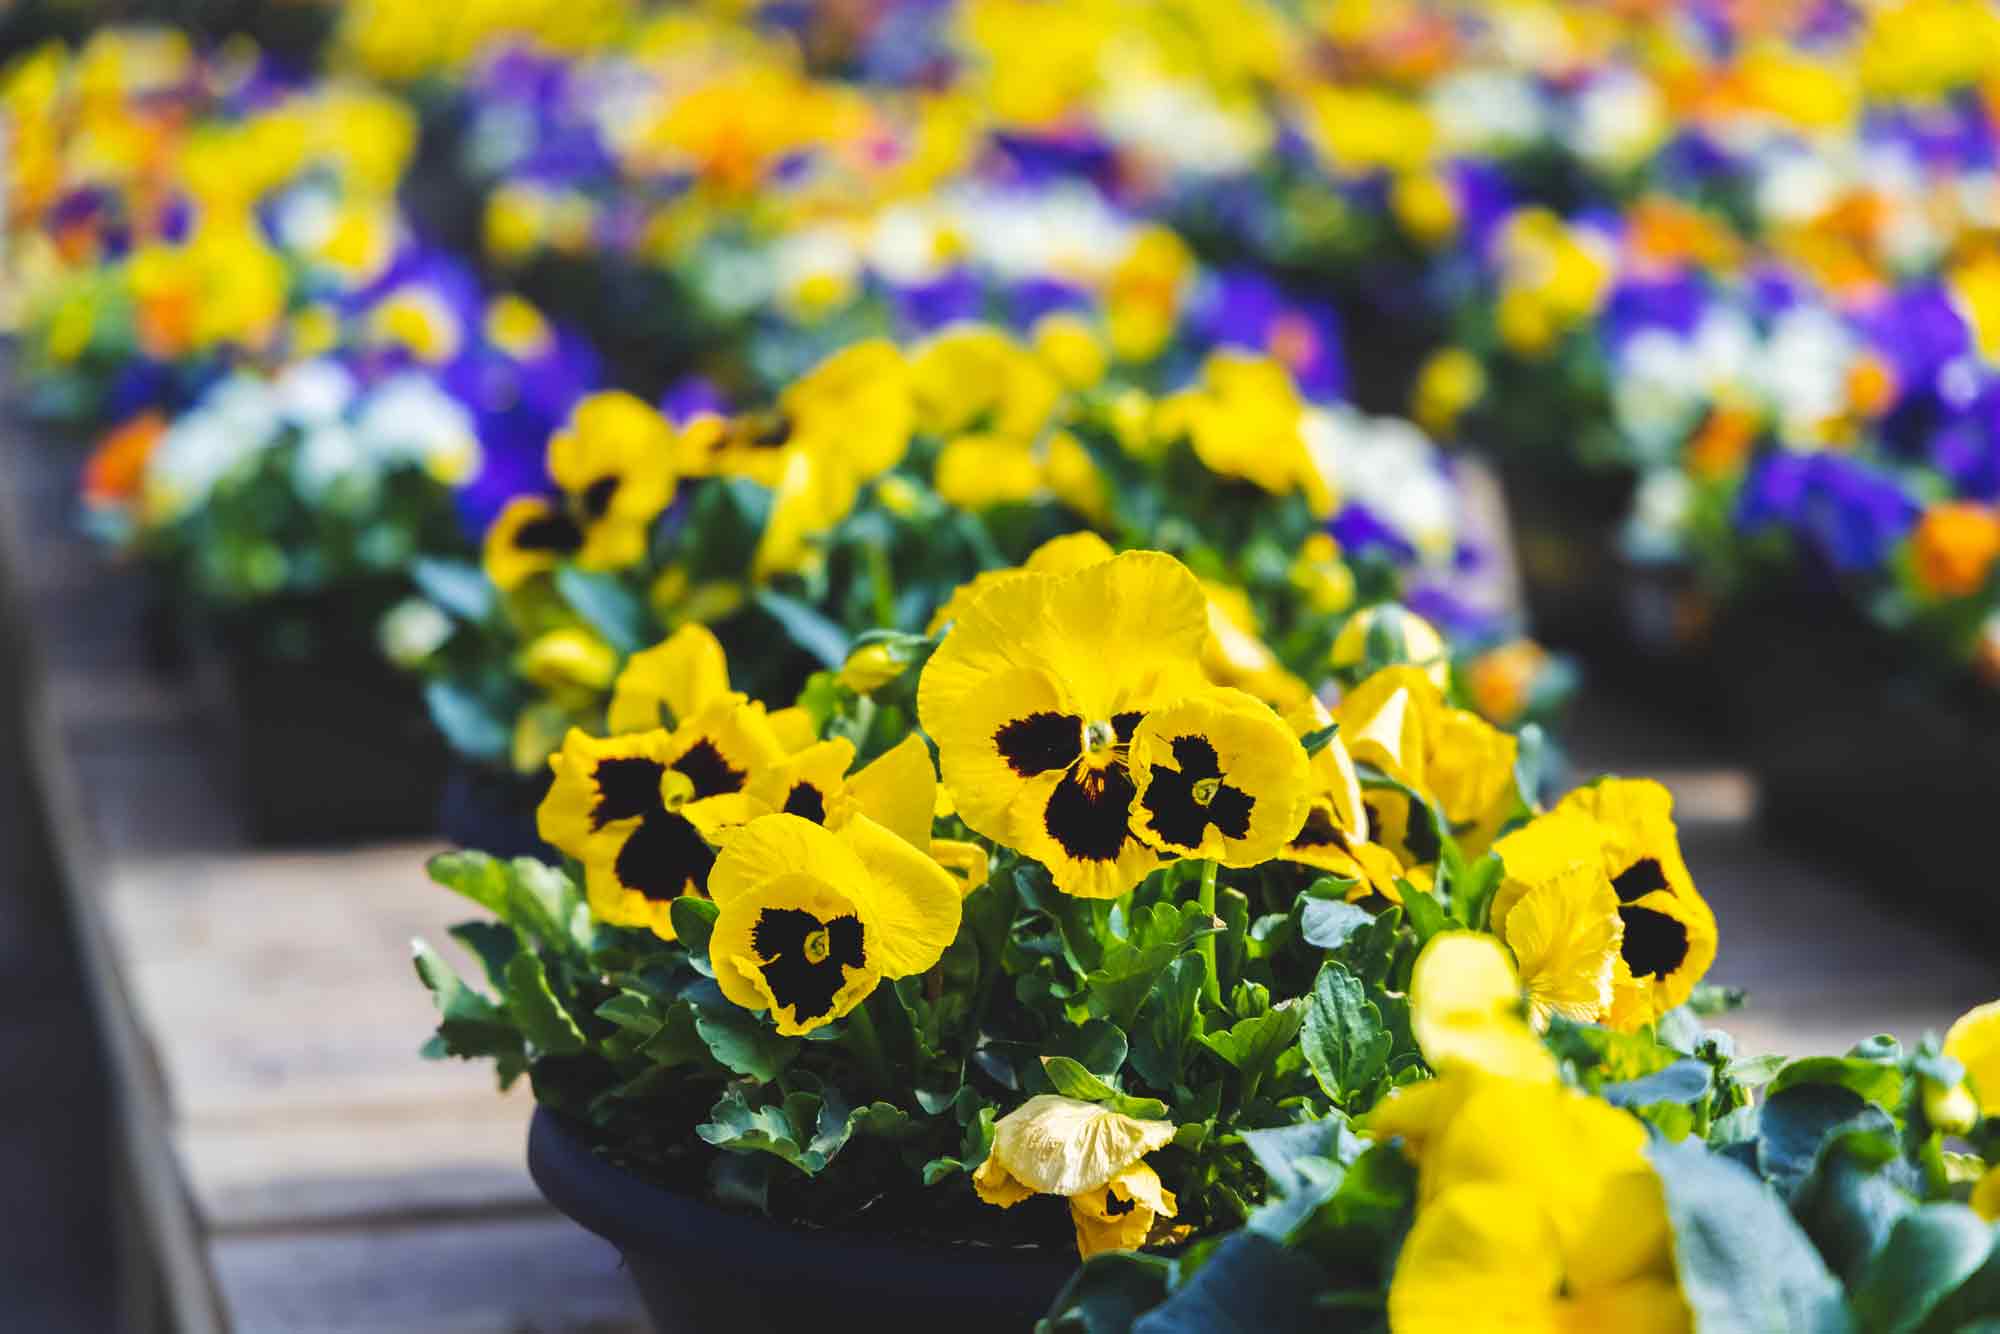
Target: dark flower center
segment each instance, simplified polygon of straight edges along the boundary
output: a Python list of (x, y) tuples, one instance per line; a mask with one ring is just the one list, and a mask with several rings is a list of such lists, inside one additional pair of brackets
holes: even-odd
[(784, 813), (795, 815), (819, 824), (824, 824), (826, 816), (825, 801), (822, 793), (810, 784), (802, 782), (794, 785), (788, 794), (783, 809)]
[(1660, 862), (1654, 858), (1643, 858), (1612, 878), (1612, 884), (1620, 903), (1630, 903), (1653, 891), (1670, 888)]
[(586, 521), (593, 522), (602, 519), (608, 511), (620, 484), (619, 476), (613, 474), (599, 477), (588, 485), (581, 494), (580, 505)]
[(565, 554), (578, 550), (582, 544), (582, 534), (577, 524), (568, 515), (556, 513), (534, 518), (520, 525), (513, 533), (512, 543), (516, 550)]
[(1292, 841), (1292, 846), (1301, 848), (1332, 847), (1349, 851), (1348, 836), (1336, 823), (1330, 810), (1320, 805), (1314, 805), (1309, 811), (1305, 822)]
[(596, 767), (594, 775), (599, 795), (591, 814), (592, 827), (600, 830), (613, 821), (646, 815), (661, 806), (660, 782), (664, 772), (663, 766), (655, 760), (637, 757), (602, 759)]
[(707, 881), (716, 856), (693, 824), (679, 814), (658, 808), (648, 814), (620, 848), (613, 864), (614, 875), (621, 885), (657, 902), (669, 901), (691, 890), (705, 896)]
[(689, 779), (697, 799), (741, 791), (747, 772), (730, 766), (717, 747), (711, 740), (705, 738), (698, 741), (673, 762), (673, 767)]
[(1136, 787), (1123, 764), (1115, 761), (1100, 768), (1066, 774), (1052, 792), (1044, 816), (1045, 829), (1069, 855), (1080, 860), (1111, 861), (1117, 858), (1129, 836), (1128, 822)]
[(1255, 799), (1249, 794), (1224, 782), (1215, 748), (1204, 737), (1190, 735), (1174, 738), (1170, 744), (1178, 770), (1156, 763), (1143, 802), (1151, 818), (1151, 827), (1164, 841), (1183, 848), (1199, 847), (1210, 825), (1229, 838), (1238, 839), (1246, 836)]
[(1645, 907), (1621, 906), (1618, 911), (1625, 925), (1621, 953), (1634, 977), (1651, 976), (1664, 979), (1684, 962), (1690, 949), (1686, 925), (1668, 914)]
[(1001, 756), (1018, 775), (1026, 777), (1069, 767), (1082, 755), (1083, 720), (1075, 716), (1045, 710), (1002, 725), (994, 734), (994, 742)]
[(826, 922), (804, 910), (771, 908), (761, 911), (752, 929), (752, 945), (759, 959), (764, 980), (778, 1006), (791, 1008), (799, 1023), (822, 1017), (832, 1010), (834, 997), (844, 983), (844, 968), (862, 969), (866, 960), (862, 928), (857, 916), (842, 916)]

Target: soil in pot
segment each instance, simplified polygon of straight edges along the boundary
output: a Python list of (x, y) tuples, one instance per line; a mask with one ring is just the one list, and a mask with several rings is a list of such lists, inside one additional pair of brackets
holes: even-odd
[(721, 1330), (774, 1331), (837, 1328), (896, 1334), (949, 1330), (953, 1334), (1024, 1334), (1043, 1316), (1077, 1265), (1074, 1256), (787, 1227), (755, 1215), (727, 1212), (705, 1201), (646, 1182), (598, 1157), (582, 1139), (545, 1107), (536, 1109), (527, 1154), (531, 1173), (550, 1203), (621, 1250), (659, 1334), (709, 1334)]

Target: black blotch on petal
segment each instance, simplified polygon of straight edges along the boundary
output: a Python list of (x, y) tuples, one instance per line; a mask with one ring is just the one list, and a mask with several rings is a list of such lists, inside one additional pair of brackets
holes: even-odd
[(1072, 716), (1045, 710), (1005, 723), (994, 733), (994, 742), (1001, 756), (1018, 775), (1026, 777), (1069, 767), (1082, 754), (1082, 719)]
[(1052, 792), (1044, 817), (1045, 829), (1069, 855), (1080, 860), (1114, 861), (1129, 838), (1128, 823), (1136, 787), (1122, 763), (1083, 773), (1067, 774)]
[(1117, 1217), (1130, 1213), (1136, 1206), (1136, 1201), (1129, 1199), (1121, 1199), (1114, 1190), (1107, 1188), (1105, 1206), (1106, 1216)]
[(714, 743), (706, 738), (698, 741), (672, 763), (673, 767), (688, 778), (697, 799), (739, 791), (744, 785), (746, 772), (730, 766)]
[(601, 829), (611, 822), (643, 815), (661, 808), (660, 781), (664, 771), (659, 761), (638, 757), (620, 757), (601, 760), (593, 773), (599, 795), (590, 817), (593, 829)]
[(1212, 745), (1199, 735), (1176, 737), (1170, 744), (1179, 770), (1155, 764), (1143, 803), (1151, 817), (1151, 827), (1165, 841), (1187, 849), (1199, 846), (1209, 825), (1213, 825), (1229, 838), (1243, 838), (1247, 833), (1254, 797), (1227, 784), (1219, 784), (1206, 806), (1196, 800), (1192, 792), (1197, 783), (1221, 778), (1218, 756)]
[(600, 477), (590, 483), (582, 492), (580, 500), (582, 510), (587, 520), (594, 521), (601, 519), (608, 511), (620, 484), (620, 478), (614, 474)]
[(1114, 714), (1111, 721), (1116, 739), (1119, 744), (1129, 744), (1135, 731), (1144, 716), (1142, 711), (1129, 711)]
[[(826, 923), (803, 909), (763, 909), (752, 929), (752, 946), (761, 962), (761, 972), (778, 1006), (789, 1006), (800, 1023), (829, 1014), (835, 996), (845, 982), (843, 967), (862, 968), (865, 960), (861, 925), (855, 916), (843, 916)], [(807, 958), (807, 938), (823, 928), (827, 933), (828, 954), (816, 963)]]
[(823, 794), (811, 784), (802, 782), (794, 785), (788, 794), (782, 812), (804, 818), (818, 824), (825, 824), (826, 812)]
[(1638, 861), (1612, 879), (1612, 885), (1621, 903), (1630, 903), (1650, 892), (1670, 887), (1660, 862), (1649, 856)]
[(1404, 824), (1404, 842), (1414, 862), (1420, 865), (1435, 862), (1441, 855), (1441, 840), (1430, 809), (1420, 798), (1400, 793), (1405, 801)]
[(1686, 925), (1668, 914), (1644, 907), (1620, 906), (1619, 913), (1625, 925), (1621, 953), (1634, 977), (1650, 976), (1664, 978), (1678, 968), (1686, 959), (1690, 947)]
[(568, 553), (578, 550), (582, 544), (582, 533), (574, 521), (565, 514), (551, 514), (524, 522), (513, 532), (512, 543), (517, 550), (539, 552)]
[(698, 831), (686, 818), (662, 808), (650, 813), (625, 841), (614, 862), (614, 874), (620, 884), (655, 901), (670, 901), (691, 888), (704, 895), (715, 855)]
[(1302, 848), (1335, 847), (1345, 851), (1350, 850), (1348, 835), (1336, 823), (1331, 812), (1325, 807), (1316, 805), (1309, 810), (1306, 819), (1299, 832), (1291, 841), (1292, 846)]

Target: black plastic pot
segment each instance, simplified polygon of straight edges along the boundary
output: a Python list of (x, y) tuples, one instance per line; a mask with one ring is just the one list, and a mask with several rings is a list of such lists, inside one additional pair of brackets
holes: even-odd
[(601, 1159), (549, 1110), (537, 1108), (529, 1133), (528, 1164), (536, 1183), (555, 1207), (621, 1250), (655, 1328), (662, 1334), (831, 1328), (964, 1334), (1024, 1334), (1044, 1315), (1075, 1267), (1074, 1259), (1030, 1252), (787, 1228), (764, 1218), (729, 1212), (641, 1180)]
[(532, 777), (454, 761), (444, 787), (439, 829), (448, 841), (460, 847), (476, 849), (501, 858), (534, 857), (559, 865), (563, 856), (539, 837), (536, 812), (553, 779), (548, 770)]
[(1746, 744), (1759, 784), (1759, 809), (1767, 826), (1808, 852), (1862, 871), (1899, 902), (1924, 905), (1987, 940), (2000, 940), (2000, 864), (1993, 855), (1994, 815), (2000, 804), (2000, 698), (1975, 682), (1927, 671), (1908, 644), (1862, 621), (1843, 604), (1801, 596), (1775, 599), (1733, 611), (1716, 637), (1718, 668), (1730, 687), (1732, 728)]
[[(428, 718), (416, 683), (380, 657), (372, 633), (340, 631), (341, 619), (330, 614), (305, 613), (280, 620), (269, 615), (219, 620), (210, 627), (202, 666), (211, 705), (239, 771), (241, 805), (252, 842), (268, 846), (305, 846), (435, 834), (447, 762), (446, 748)], [(304, 649), (286, 629), (300, 625), (312, 628)]]

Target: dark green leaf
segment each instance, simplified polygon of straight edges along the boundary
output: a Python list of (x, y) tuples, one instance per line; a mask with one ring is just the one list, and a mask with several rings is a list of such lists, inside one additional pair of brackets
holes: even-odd
[(1691, 1104), (1706, 1097), (1713, 1085), (1711, 1068), (1704, 1062), (1693, 1059), (1683, 1059), (1663, 1069), (1639, 1078), (1605, 1085), (1598, 1090), (1600, 1096), (1615, 1106), (1637, 1108), (1657, 1103)]
[(1905, 1215), (1897, 1224), (1853, 1295), (1853, 1311), (1864, 1329), (1882, 1334), (1901, 1334), (1918, 1329), (1940, 1302), (1980, 1269), (1994, 1249), (1994, 1228), (1970, 1209), (1957, 1203), (1928, 1204)]
[(582, 1032), (554, 995), (540, 958), (531, 952), (521, 952), (506, 966), (508, 1010), (528, 1040), (544, 1051), (558, 1053), (581, 1051), (586, 1045)]
[(1743, 1166), (1696, 1143), (1672, 1144), (1655, 1141), (1646, 1150), (1661, 1179), (1674, 1238), (1674, 1257), (1683, 1292), (1700, 1329), (1788, 1332), (1792, 1334), (1844, 1334), (1851, 1326), (1839, 1284), (1779, 1200)]
[(1301, 1045), (1307, 1062), (1324, 1093), (1337, 1105), (1346, 1106), (1374, 1088), (1385, 1071), (1392, 1047), (1392, 1038), (1361, 982), (1339, 962), (1328, 961), (1318, 972), (1303, 1022)]
[(473, 760), (498, 761), (506, 757), (511, 749), (513, 733), (510, 721), (498, 715), (474, 692), (446, 680), (432, 680), (424, 686), (425, 703), (433, 723), (455, 752)]
[(1314, 1301), (1328, 1283), (1328, 1275), (1311, 1258), (1257, 1233), (1241, 1232), (1222, 1239), (1198, 1270), (1160, 1306), (1137, 1319), (1132, 1334), (1323, 1334), (1327, 1320)]
[(1196, 1031), (1203, 973), (1201, 960), (1188, 954), (1175, 959), (1159, 974), (1158, 981), (1140, 1008), (1135, 1027), (1130, 1029), (1132, 1039), (1131, 1064), (1147, 1082), (1160, 1089), (1170, 1089), (1182, 1081), (1187, 1047)]
[(674, 899), (669, 906), (669, 915), (677, 938), (693, 958), (707, 962), (708, 944), (719, 910), (712, 901), (691, 895), (683, 895)]
[(849, 647), (849, 637), (844, 630), (812, 607), (796, 598), (763, 589), (755, 595), (756, 605), (777, 621), (791, 641), (829, 669), (838, 670), (844, 663)]
[(497, 606), (496, 590), (479, 566), (467, 561), (422, 557), (411, 562), (409, 568), (412, 580), (423, 594), (446, 611), (464, 621), (482, 623), (492, 616)]
[(651, 641), (649, 617), (643, 601), (615, 575), (564, 565), (555, 572), (555, 586), (562, 599), (609, 644), (620, 653), (628, 655), (644, 649)]
[(1240, 1021), (1226, 1031), (1199, 1035), (1200, 1042), (1249, 1079), (1259, 1079), (1273, 1067), (1279, 1056), (1298, 1036), (1306, 1011), (1305, 1005), (1294, 1000), (1258, 1016)]
[(767, 1026), (760, 1016), (733, 1006), (716, 1008), (700, 1008), (695, 1018), (695, 1029), (718, 1062), (735, 1072), (767, 1083), (775, 1080), (798, 1052), (799, 1040), (782, 1036)]
[(1309, 732), (1299, 739), (1308, 756), (1315, 755), (1327, 746), (1339, 732), (1339, 725), (1334, 723)]
[(1887, 1108), (1896, 1108), (1901, 1102), (1903, 1078), (1899, 1065), (1849, 1056), (1845, 1057), (1810, 1057), (1792, 1061), (1780, 1070), (1770, 1086), (1770, 1092), (1775, 1095), (1793, 1087), (1810, 1084), (1837, 1085), (1851, 1090), (1862, 1098)]
[(1130, 1334), (1135, 1318), (1164, 1301), (1172, 1278), (1172, 1262), (1162, 1257), (1128, 1252), (1111, 1252), (1093, 1256), (1077, 1270), (1054, 1301), (1049, 1316), (1036, 1324), (1036, 1334)]

